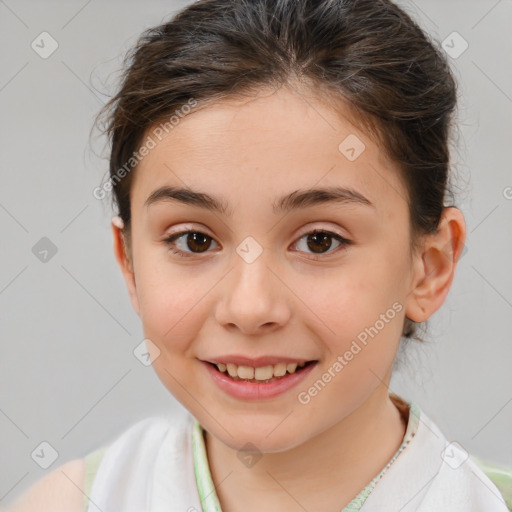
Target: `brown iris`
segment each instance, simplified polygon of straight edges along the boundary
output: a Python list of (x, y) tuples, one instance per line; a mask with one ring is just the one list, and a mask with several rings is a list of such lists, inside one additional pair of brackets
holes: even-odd
[(211, 237), (205, 234), (197, 232), (193, 232), (187, 235), (187, 247), (194, 252), (203, 252), (202, 249), (207, 250), (211, 243)]
[[(324, 252), (330, 248), (332, 244), (332, 236), (326, 233), (322, 232), (311, 233), (307, 238), (307, 242), (308, 248), (315, 252), (320, 253)], [(314, 244), (320, 244), (320, 249), (322, 250), (317, 250), (319, 246)], [(313, 239), (313, 243), (309, 242)]]

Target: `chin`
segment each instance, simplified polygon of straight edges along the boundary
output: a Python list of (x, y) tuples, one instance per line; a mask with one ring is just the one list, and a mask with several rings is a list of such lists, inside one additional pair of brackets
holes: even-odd
[(230, 425), (226, 427), (231, 436), (222, 429), (217, 426), (208, 431), (224, 444), (235, 450), (246, 450), (250, 451), (248, 444), (256, 447), (258, 452), (265, 453), (277, 453), (289, 450), (303, 443), (306, 439), (299, 436), (297, 431), (285, 427), (285, 422), (279, 427), (275, 428), (279, 423), (274, 421), (264, 422), (254, 422), (249, 426), (245, 427), (242, 425)]

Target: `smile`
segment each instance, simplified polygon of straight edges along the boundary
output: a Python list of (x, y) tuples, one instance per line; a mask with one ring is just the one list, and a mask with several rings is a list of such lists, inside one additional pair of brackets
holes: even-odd
[(277, 362), (263, 366), (254, 366), (238, 365), (233, 363), (211, 362), (205, 361), (201, 362), (215, 385), (223, 392), (238, 400), (259, 400), (275, 398), (293, 389), (306, 379), (320, 361), (315, 360), (304, 362)]
[(295, 363), (278, 363), (274, 365), (269, 365), (258, 367), (253, 367), (242, 365), (238, 365), (231, 363), (220, 363), (214, 364), (220, 372), (228, 375), (235, 381), (241, 380), (249, 382), (259, 382), (263, 383), (267, 382), (271, 382), (279, 378), (285, 377), (288, 374), (293, 374), (314, 361), (309, 362)]

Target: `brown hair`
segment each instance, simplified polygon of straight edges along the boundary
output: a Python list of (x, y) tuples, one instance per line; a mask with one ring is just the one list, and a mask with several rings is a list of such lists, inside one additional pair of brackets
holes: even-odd
[[(354, 113), (353, 120), (362, 124), (397, 166), (408, 191), (412, 249), (419, 235), (436, 231), (448, 191), (449, 138), (456, 101), (456, 82), (442, 51), (403, 10), (389, 0), (199, 0), (189, 5), (169, 21), (145, 31), (127, 55), (120, 89), (101, 110), (96, 121), (106, 115), (105, 129), (111, 146), (109, 173), (114, 202), (125, 225), (124, 234), (129, 241), (130, 227), (130, 189), (137, 161), (134, 157), (149, 128), (167, 120), (193, 101), (203, 105), (238, 96), (249, 96), (264, 88), (281, 86), (299, 82), (322, 94), (321, 98)], [(409, 338), (415, 334), (417, 324), (406, 318), (403, 336)]]

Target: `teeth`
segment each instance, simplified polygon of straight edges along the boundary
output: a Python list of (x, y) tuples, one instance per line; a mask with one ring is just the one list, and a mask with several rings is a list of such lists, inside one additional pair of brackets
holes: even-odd
[(217, 363), (216, 365), (220, 372), (224, 373), (226, 370), (231, 377), (240, 379), (264, 381), (277, 377), (283, 377), (287, 372), (290, 374), (294, 373), (297, 369), (305, 366), (305, 363), (300, 364), (296, 363), (278, 363), (274, 365), (269, 365), (262, 367), (255, 368), (242, 365), (238, 366), (232, 363)]
[(246, 366), (239, 366), (237, 372), (238, 377), (242, 379), (252, 379), (254, 378), (255, 370), (254, 368)]
[(279, 376), (284, 376), (286, 373), (287, 369), (287, 365), (284, 363), (279, 363), (275, 365), (273, 370), (274, 376), (278, 377)]
[(257, 380), (267, 380), (272, 378), (273, 376), (273, 365), (263, 367), (255, 368), (255, 374), (254, 378)]
[(237, 376), (237, 367), (235, 364), (229, 363), (227, 365), (227, 370), (230, 376), (233, 377)]
[(288, 364), (287, 365), (287, 369), (288, 373), (294, 373), (297, 367), (297, 363), (290, 363)]

